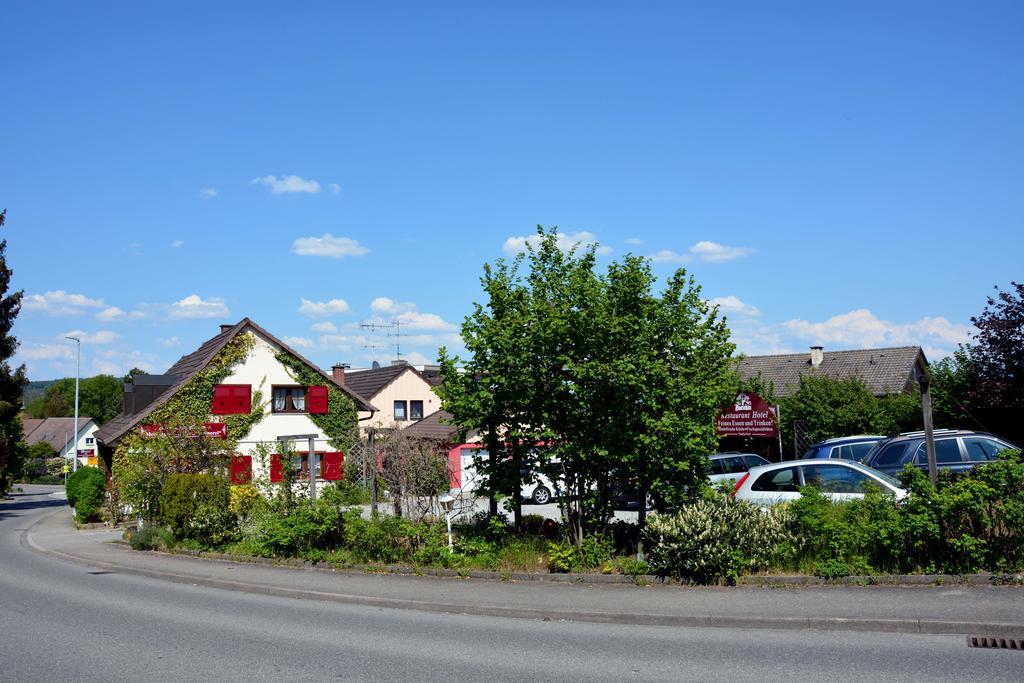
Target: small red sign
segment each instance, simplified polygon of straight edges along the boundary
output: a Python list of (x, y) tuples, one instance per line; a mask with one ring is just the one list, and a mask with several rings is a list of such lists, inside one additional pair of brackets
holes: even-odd
[[(226, 423), (205, 423), (203, 427), (203, 436), (210, 438), (227, 438)], [(166, 429), (164, 425), (148, 423), (143, 423), (139, 425), (141, 435), (147, 437), (154, 437), (166, 434)], [(178, 431), (179, 435), (196, 438), (200, 435), (194, 430), (189, 430), (184, 427), (179, 427)]]
[(758, 395), (750, 392), (742, 392), (737, 395), (735, 402), (731, 405), (723, 406), (717, 418), (718, 436), (741, 436), (774, 437), (778, 435), (778, 428), (776, 416), (774, 409)]
[(91, 457), (95, 455), (94, 449), (77, 449), (77, 457)]

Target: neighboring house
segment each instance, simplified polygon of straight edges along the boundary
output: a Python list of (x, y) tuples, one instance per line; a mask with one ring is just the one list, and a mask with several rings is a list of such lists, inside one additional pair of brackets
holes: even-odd
[(361, 425), (364, 434), (371, 428), (379, 429), (406, 428), (440, 409), (440, 399), (433, 389), (436, 383), (429, 375), (400, 360), (389, 366), (357, 371), (345, 371), (345, 366), (337, 365), (333, 367), (334, 377), (346, 387), (379, 408), (380, 412), (372, 416), (365, 412), (360, 413)]
[(43, 419), (23, 419), (22, 424), (25, 441), (30, 446), (40, 442), (46, 442), (53, 448), (57, 455), (70, 460), (72, 453), (77, 452), (79, 465), (97, 465), (97, 447), (95, 435), (99, 428), (91, 417), (80, 417), (78, 421), (78, 430), (74, 429), (74, 417), (53, 417)]
[(880, 396), (911, 391), (917, 387), (917, 374), (919, 370), (926, 370), (928, 363), (921, 348), (916, 346), (904, 347), (826, 352), (822, 346), (810, 347), (810, 353), (755, 356), (744, 357), (737, 361), (737, 372), (745, 381), (761, 376), (766, 383), (774, 384), (774, 395), (779, 398), (791, 396), (799, 387), (800, 377), (804, 375), (819, 375), (842, 379), (850, 377), (859, 377), (871, 393)]
[[(101, 454), (109, 466), (114, 451), (127, 435), (159, 432), (161, 426), (153, 423), (152, 413), (172, 399), (201, 372), (213, 363), (222, 349), (241, 335), (251, 335), (251, 347), (242, 361), (232, 366), (229, 373), (205, 400), (211, 401), (207, 433), (216, 434), (228, 415), (241, 414), (257, 417), (247, 434), (232, 435), (237, 441), (236, 456), (232, 463), (232, 481), (245, 481), (247, 477), (267, 475), (255, 456), (257, 443), (275, 444), (280, 436), (317, 434), (313, 447), (323, 456), (319, 478), (340, 479), (342, 454), (330, 445), (327, 437), (315, 422), (316, 416), (329, 412), (328, 401), (350, 400), (357, 410), (371, 415), (377, 411), (371, 403), (344, 386), (286, 344), (246, 317), (236, 325), (221, 325), (221, 333), (204, 343), (194, 352), (183, 357), (162, 375), (137, 375), (132, 384), (125, 384), (124, 411), (100, 429), (97, 435), (101, 445)], [(305, 384), (297, 380), (295, 370), (282, 363), (277, 356), (282, 352), (293, 359), (307, 377), (316, 379)], [(304, 474), (307, 468), (308, 445), (304, 441), (295, 444)], [(271, 458), (270, 481), (281, 480), (279, 459)], [(258, 391), (262, 396), (260, 403), (254, 405), (252, 399)]]
[(448, 452), (448, 461), (451, 488), (472, 491), (475, 487), (475, 469), (473, 461), (474, 455), (485, 454), (478, 432), (473, 431), (466, 435), (465, 442), (458, 439), (458, 428), (450, 423), (452, 415), (440, 409), (404, 429), (404, 435), (439, 442)]

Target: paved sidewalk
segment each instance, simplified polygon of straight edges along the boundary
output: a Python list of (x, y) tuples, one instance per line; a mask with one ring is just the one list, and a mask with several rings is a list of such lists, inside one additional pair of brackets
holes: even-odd
[(751, 587), (715, 588), (656, 585), (645, 587), (617, 584), (574, 584), (540, 581), (515, 582), (357, 573), (318, 568), (279, 567), (134, 551), (119, 542), (120, 530), (75, 530), (66, 507), (43, 518), (26, 530), (22, 544), (55, 557), (109, 571), (211, 587), (308, 599), (439, 612), (540, 619), (676, 626), (732, 627), (938, 633), (993, 634), (1024, 639), (1024, 587), (1004, 586), (837, 587), (765, 588)]

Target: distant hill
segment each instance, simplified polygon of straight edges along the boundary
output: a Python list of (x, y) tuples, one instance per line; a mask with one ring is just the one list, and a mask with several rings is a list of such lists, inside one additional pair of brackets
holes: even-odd
[(25, 387), (23, 391), (23, 406), (27, 406), (32, 401), (39, 397), (44, 395), (49, 386), (54, 384), (59, 380), (44, 380), (40, 381), (30, 381)]

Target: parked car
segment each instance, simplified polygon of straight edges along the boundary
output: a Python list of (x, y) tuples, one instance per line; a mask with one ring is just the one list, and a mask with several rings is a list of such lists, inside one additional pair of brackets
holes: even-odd
[(802, 455), (800, 459), (832, 459), (836, 458), (860, 462), (877, 443), (886, 439), (886, 436), (874, 435), (859, 435), (855, 436), (843, 437), (830, 439), (811, 445), (807, 451)]
[(811, 485), (821, 490), (823, 494), (837, 502), (857, 498), (863, 498), (866, 485), (872, 484), (893, 495), (898, 500), (906, 496), (906, 492), (897, 480), (889, 475), (861, 464), (842, 459), (831, 459), (827, 461), (792, 461), (767, 465), (753, 468), (737, 482), (733, 494), (737, 500), (745, 500), (764, 507), (800, 498), (800, 487)]
[(753, 467), (770, 464), (768, 460), (756, 454), (738, 453), (721, 453), (707, 456), (710, 463), (705, 470), (712, 485), (721, 481), (730, 481), (734, 482)]
[[(1020, 447), (987, 433), (967, 430), (940, 429), (934, 431), (936, 462), (938, 469), (962, 472), (994, 459), (999, 452)], [(904, 433), (877, 443), (864, 457), (863, 463), (882, 472), (898, 474), (907, 463), (926, 471), (928, 466), (924, 431)]]

